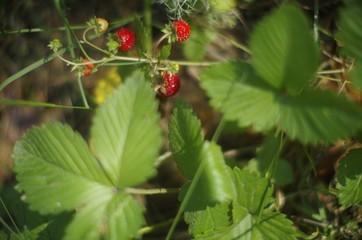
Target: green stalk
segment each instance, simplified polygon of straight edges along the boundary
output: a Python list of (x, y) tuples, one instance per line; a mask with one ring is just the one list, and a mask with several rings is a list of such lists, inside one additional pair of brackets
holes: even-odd
[(284, 142), (284, 138), (282, 133), (279, 133), (280, 138), (280, 142), (279, 147), (276, 152), (265, 175), (266, 175), (268, 182), (268, 183), (263, 193), (262, 199), (258, 208), (258, 217), (257, 224), (259, 224), (261, 219), (261, 215), (262, 215), (265, 204), (265, 201), (268, 190), (271, 184), (271, 180), (274, 175), (282, 149)]
[(152, 0), (144, 0), (144, 20), (146, 35), (146, 39), (145, 43), (147, 51), (147, 55), (150, 55), (152, 50), (152, 7)]
[(179, 222), (182, 215), (187, 205), (201, 175), (207, 163), (206, 158), (204, 158), (201, 162), (192, 180), (188, 190), (175, 217), (171, 226), (166, 237), (166, 240), (170, 240), (173, 234), (178, 222)]
[[(4, 35), (11, 34), (30, 33), (49, 32), (59, 31), (63, 31), (66, 30), (66, 27), (56, 27), (52, 28), (30, 28), (26, 29), (8, 30), (4, 30), (3, 33)], [(86, 25), (74, 25), (76, 26), (71, 26), (71, 29), (74, 30), (80, 30), (88, 28), (88, 26)]]
[[(54, 3), (58, 12), (58, 13), (63, 21), (66, 29), (66, 34), (67, 38), (68, 46), (74, 46), (72, 35), (73, 35), (77, 42), (77, 44), (84, 54), (87, 55), (80, 43), (75, 34), (72, 30), (68, 21), (64, 13), (61, 3), (65, 3), (61, 0), (54, 0)], [(84, 88), (80, 77), (78, 77), (77, 80), (80, 92), (83, 102), (84, 106), (89, 109), (89, 106), (86, 97), (84, 93)], [(70, 48), (70, 52), (72, 60), (73, 60), (77, 57), (73, 48)]]
[(318, 42), (319, 37), (318, 28), (319, 9), (319, 0), (314, 0), (314, 27), (313, 25), (314, 29), (314, 38), (315, 42)]
[(8, 78), (3, 81), (0, 85), (0, 91), (1, 91), (7, 86), (19, 78), (30, 72), (39, 67), (52, 60), (58, 56), (58, 55), (62, 55), (69, 49), (65, 48), (59, 49), (57, 53), (53, 53), (49, 56), (42, 58), (28, 66), (24, 68)]

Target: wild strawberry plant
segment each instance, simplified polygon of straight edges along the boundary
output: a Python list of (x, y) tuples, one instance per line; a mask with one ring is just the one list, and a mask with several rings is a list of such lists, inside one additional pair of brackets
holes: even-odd
[[(69, 215), (58, 234), (52, 235), (50, 219), (30, 231), (26, 228), (20, 233), (11, 235), (33, 239), (39, 236), (58, 239), (140, 239), (147, 232), (158, 228), (148, 225), (144, 215), (148, 209), (134, 195), (178, 193), (180, 205), (175, 217), (168, 226), (164, 238), (172, 239), (178, 222), (183, 218), (188, 227), (189, 238), (198, 239), (291, 239), (346, 236), (358, 239), (361, 213), (354, 219), (347, 215), (346, 231), (338, 230), (338, 226), (324, 226), (323, 207), (314, 217), (322, 223), (310, 220), (318, 229), (313, 233), (305, 230), (292, 215), (284, 212), (281, 202), (290, 202), (287, 197), (280, 196), (282, 186), (293, 183), (293, 175), (298, 174), (290, 161), (284, 159), (287, 146), (293, 146), (292, 151), (308, 158), (311, 172), (315, 171), (315, 161), (306, 149), (316, 149), (342, 140), (345, 150), (338, 162), (335, 175), (327, 188), (322, 190), (312, 189), (322, 195), (326, 192), (342, 210), (361, 211), (362, 191), (362, 172), (360, 134), (362, 127), (362, 110), (358, 103), (346, 95), (322, 88), (322, 74), (335, 71), (322, 71), (319, 39), (312, 32), (311, 24), (299, 6), (285, 3), (275, 8), (254, 26), (249, 38), (248, 48), (234, 41), (233, 45), (247, 53), (247, 58), (209, 62), (176, 61), (171, 59), (175, 44), (180, 44), (187, 60), (204, 60), (208, 45), (220, 38), (215, 28), (183, 20), (204, 11), (203, 17), (221, 24), (232, 24), (235, 20), (230, 13), (235, 13), (236, 1), (159, 1), (168, 11), (169, 22), (165, 24), (161, 37), (154, 41), (151, 37), (150, 26), (146, 16), (134, 20), (134, 29), (123, 25), (110, 31), (107, 19), (95, 17), (90, 20), (80, 39), (72, 46), (64, 47), (60, 40), (54, 38), (49, 45), (53, 52), (52, 58), (59, 58), (72, 67), (80, 84), (85, 109), (90, 108), (82, 88), (81, 79), (105, 68), (108, 64), (135, 65), (137, 69), (130, 74), (95, 111), (87, 140), (65, 123), (54, 122), (31, 128), (16, 144), (13, 151), (17, 189), (31, 210), (44, 215)], [(180, 67), (191, 66), (203, 67), (199, 76), (201, 89), (208, 95), (210, 105), (223, 116), (212, 138), (204, 136), (202, 123), (190, 105), (179, 99), (175, 100), (169, 121), (167, 135), (162, 133), (158, 108), (160, 99), (176, 97), (184, 80), (179, 73)], [(356, 0), (347, 0), (341, 9), (338, 23), (339, 31), (335, 38), (343, 45), (344, 67), (350, 67), (347, 81), (356, 89), (361, 88), (362, 28), (359, 19), (362, 4)], [(235, 132), (250, 128), (264, 138), (254, 156), (242, 162), (235, 156), (229, 157), (218, 140), (229, 124)], [(180, 173), (188, 181), (179, 189), (147, 189), (139, 187), (155, 176), (161, 160), (162, 142), (167, 142), (169, 151)], [(74, 47), (78, 48), (82, 56), (68, 59), (62, 55), (68, 51), (74, 54)], [(6, 79), (0, 86), (1, 90), (15, 80), (19, 75)], [(86, 48), (96, 51), (104, 56), (95, 60)], [(100, 47), (91, 41), (96, 38), (106, 39), (106, 43)], [(297, 195), (304, 190), (302, 184), (293, 191)], [(300, 166), (298, 155), (295, 165)], [(65, 26), (70, 25), (64, 17)], [(68, 35), (73, 33), (68, 26)], [(57, 9), (60, 2), (55, 0)]]

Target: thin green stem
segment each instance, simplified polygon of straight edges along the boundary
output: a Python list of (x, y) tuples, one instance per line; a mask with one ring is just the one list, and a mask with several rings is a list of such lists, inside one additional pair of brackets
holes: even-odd
[[(11, 215), (8, 210), (3, 200), (2, 199), (1, 197), (0, 199), (1, 203), (3, 206), (11, 222), (15, 228), (18, 233), (20, 233), (20, 231)], [(1, 222), (5, 225), (3, 226), (7, 226), (7, 228), (11, 231), (13, 230), (4, 222), (2, 218), (0, 218)]]
[[(66, 29), (66, 33), (68, 44), (68, 46), (72, 46), (74, 45), (72, 37), (72, 34), (77, 42), (77, 44), (84, 54), (87, 55), (87, 54), (79, 42), (76, 35), (72, 30), (68, 21), (63, 11), (62, 5), (61, 2), (63, 0), (54, 0), (55, 5), (58, 12), (58, 13), (63, 21)], [(84, 92), (84, 88), (80, 77), (78, 77), (77, 80), (80, 92), (83, 102), (84, 106), (89, 109), (89, 106)], [(73, 48), (70, 48), (70, 52), (72, 59), (76, 58), (75, 52)]]
[(212, 139), (213, 142), (217, 142), (225, 126), (226, 122), (223, 116), (220, 122), (217, 127), (216, 131), (215, 131), (213, 136)]
[(166, 239), (166, 240), (170, 240), (178, 223), (180, 220), (183, 213), (197, 184), (204, 169), (207, 162), (205, 157), (201, 162), (189, 186), (188, 190), (181, 203), (181, 205), (171, 226), (167, 234)]
[(317, 174), (314, 162), (313, 161), (313, 160), (310, 155), (307, 151), (305, 147), (303, 147), (304, 152), (306, 155), (309, 161), (315, 176), (317, 176)]
[(175, 194), (179, 193), (179, 189), (168, 189), (164, 188), (154, 189), (148, 189), (130, 188), (126, 188), (126, 190), (125, 191), (130, 194), (148, 195), (163, 194)]
[(319, 37), (318, 28), (319, 12), (319, 0), (314, 0), (314, 38), (315, 42), (318, 42)]
[(15, 106), (34, 107), (47, 107), (51, 108), (70, 109), (83, 109), (81, 110), (89, 109), (89, 107), (79, 106), (73, 106), (59, 105), (51, 103), (47, 103), (34, 101), (27, 101), (23, 100), (13, 99), (2, 98), (0, 101), (0, 106)]
[(271, 162), (267, 171), (265, 175), (268, 181), (268, 183), (265, 188), (263, 194), (262, 199), (258, 208), (258, 217), (257, 224), (261, 223), (260, 222), (264, 207), (266, 203), (266, 198), (268, 190), (271, 184), (271, 180), (274, 175), (276, 167), (278, 163), (279, 158), (283, 147), (284, 141), (283, 133), (280, 133), (278, 134), (280, 139), (279, 146), (273, 157), (272, 162)]
[(221, 37), (231, 43), (234, 47), (238, 48), (247, 53), (250, 55), (252, 54), (250, 49), (248, 47), (241, 43), (231, 39), (221, 34), (220, 35)]
[(330, 74), (343, 73), (346, 71), (343, 69), (332, 69), (334, 70), (329, 70), (319, 71), (318, 73), (319, 75)]
[(16, 80), (28, 73), (39, 67), (52, 60), (59, 55), (63, 55), (68, 49), (69, 48), (63, 48), (59, 50), (58, 51), (56, 55), (56, 53), (52, 53), (52, 54), (46, 57), (42, 58), (28, 66), (24, 68), (8, 78), (3, 81), (0, 85), (0, 91), (1, 91), (7, 86)]
[(143, 228), (139, 230), (139, 234), (142, 235), (146, 234), (155, 230), (156, 229), (162, 228), (167, 226), (171, 224), (172, 223), (174, 219), (170, 219), (168, 220), (167, 220), (163, 222), (150, 226), (143, 227)]
[(143, 11), (145, 27), (146, 35), (146, 39), (145, 43), (147, 51), (147, 55), (149, 55), (151, 54), (152, 44), (152, 0), (144, 0), (144, 11)]
[[(87, 37), (86, 36), (86, 35), (88, 31), (94, 29), (92, 28), (87, 28), (83, 33), (83, 41), (90, 46), (99, 51), (107, 55), (110, 55), (110, 53), (102, 49), (88, 41)], [(92, 59), (88, 56), (87, 57), (88, 59)]]
[(80, 92), (85, 108), (90, 108), (87, 100), (85, 94), (84, 88), (82, 83), (81, 76), (79, 76), (77, 77), (77, 81), (79, 88)]
[[(7, 34), (11, 34), (30, 33), (34, 33), (45, 32), (64, 31), (66, 30), (66, 27), (62, 26), (63, 27), (45, 28), (31, 28), (25, 29), (7, 30), (3, 30), (2, 34), (7, 35)], [(71, 26), (72, 31), (73, 30), (80, 30), (88, 28), (88, 26), (86, 25), (75, 25)]]

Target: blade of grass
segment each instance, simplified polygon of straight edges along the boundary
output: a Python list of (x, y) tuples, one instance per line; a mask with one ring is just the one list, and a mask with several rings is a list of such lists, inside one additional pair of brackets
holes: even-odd
[[(2, 199), (1, 197), (0, 200), (0, 201), (4, 208), (11, 222), (14, 226), (17, 232), (20, 233), (20, 231), (11, 215), (8, 210), (3, 200)], [(0, 222), (12, 233), (19, 239), (21, 239), (11, 228), (3, 219), (3, 218), (0, 217)]]
[[(1, 91), (7, 86), (16, 80), (20, 78), (26, 74), (32, 71), (50, 61), (57, 57), (57, 54), (53, 53), (50, 55), (40, 59), (28, 66), (24, 68), (8, 78), (0, 84), (0, 91)], [(59, 55), (63, 55), (68, 49), (67, 48), (63, 48), (57, 51)]]
[(73, 109), (89, 109), (89, 107), (81, 106), (75, 106), (59, 105), (51, 103), (47, 103), (34, 101), (30, 101), (14, 99), (9, 99), (5, 98), (0, 100), (0, 106), (16, 106), (35, 107), (47, 107), (54, 108)]

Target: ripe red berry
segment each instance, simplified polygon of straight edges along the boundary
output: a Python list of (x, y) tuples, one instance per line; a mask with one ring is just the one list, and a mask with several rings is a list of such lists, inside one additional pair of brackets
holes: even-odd
[(93, 63), (89, 63), (90, 61), (87, 59), (83, 59), (83, 63), (87, 63), (89, 64), (84, 65), (83, 68), (83, 74), (81, 75), (85, 76), (89, 76), (92, 72), (92, 71), (94, 68), (95, 67)]
[(190, 25), (184, 21), (182, 20), (177, 20), (173, 22), (174, 30), (175, 28), (176, 40), (178, 42), (182, 42), (188, 39), (190, 35), (191, 31)]
[(180, 88), (180, 80), (177, 74), (174, 74), (167, 72), (166, 71), (163, 77), (163, 82), (162, 86), (158, 89), (158, 92), (161, 96), (168, 97), (174, 96), (179, 90)]
[(118, 49), (121, 51), (125, 52), (130, 50), (133, 46), (135, 42), (135, 35), (130, 29), (126, 28), (121, 28), (116, 31), (116, 35), (117, 35), (120, 41), (120, 45)]

